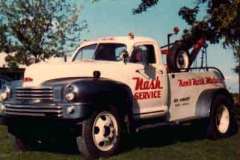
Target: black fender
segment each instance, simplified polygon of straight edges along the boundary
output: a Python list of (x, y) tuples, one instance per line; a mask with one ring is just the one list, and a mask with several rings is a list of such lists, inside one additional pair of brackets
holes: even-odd
[(77, 87), (77, 89), (76, 98), (71, 102), (76, 103), (80, 103), (87, 104), (90, 106), (88, 114), (92, 114), (95, 110), (101, 110), (107, 107), (113, 107), (117, 110), (121, 117), (122, 116), (127, 116), (125, 115), (131, 116), (132, 114), (133, 96), (131, 90), (126, 84), (108, 79), (101, 78), (97, 79), (93, 78), (81, 78), (83, 79), (76, 80), (66, 86), (73, 85)]
[(227, 89), (223, 88), (219, 88), (217, 89), (211, 89), (203, 91), (200, 95), (197, 101), (196, 107), (196, 111), (195, 115), (200, 118), (206, 118), (210, 116), (211, 109), (212, 103), (216, 95), (223, 94), (229, 98), (232, 102), (233, 104), (233, 99), (231, 95), (228, 91)]
[[(90, 106), (92, 112), (96, 109), (101, 109), (104, 107), (108, 107), (110, 106), (115, 107), (123, 114), (132, 112), (133, 96), (133, 95), (130, 88), (125, 84), (121, 82), (116, 81), (109, 79), (104, 78), (82, 77), (69, 77), (65, 78), (61, 78), (49, 80), (41, 84), (43, 86), (58, 87), (62, 88), (62, 95), (64, 95), (64, 91), (68, 86), (72, 85), (76, 87), (77, 89), (76, 96), (74, 100), (68, 103), (74, 103), (85, 104), (86, 106)], [(64, 98), (63, 96), (63, 100), (64, 102)]]

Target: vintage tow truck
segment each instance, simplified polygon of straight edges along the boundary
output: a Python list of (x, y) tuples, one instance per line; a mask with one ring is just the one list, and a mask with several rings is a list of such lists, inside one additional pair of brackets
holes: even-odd
[(150, 38), (140, 37), (130, 34), (129, 36), (121, 37), (107, 37), (89, 41), (82, 42), (73, 55), (71, 59), (66, 62), (39, 63), (26, 68), (22, 86), (17, 88), (7, 89), (5, 93), (6, 97), (4, 116), (5, 125), (7, 125), (9, 133), (14, 140), (18, 149), (26, 149), (36, 143), (44, 143), (61, 134), (70, 133), (74, 136), (80, 152), (85, 156), (93, 158), (110, 156), (117, 153), (120, 149), (123, 139), (123, 134), (132, 132), (164, 124), (171, 124), (207, 118), (206, 131), (208, 137), (213, 138), (223, 137), (231, 133), (234, 122), (233, 110), (233, 102), (231, 96), (226, 88), (223, 75), (217, 68), (212, 67), (190, 68), (190, 64), (189, 53), (183, 51), (174, 58), (176, 62), (174, 69), (163, 63), (163, 58), (160, 47), (157, 41)]

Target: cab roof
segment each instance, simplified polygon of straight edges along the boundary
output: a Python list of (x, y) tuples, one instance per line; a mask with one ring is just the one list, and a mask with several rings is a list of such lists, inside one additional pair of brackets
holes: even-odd
[(154, 39), (145, 37), (135, 36), (133, 38), (129, 36), (112, 36), (108, 37), (103, 37), (92, 40), (86, 40), (82, 42), (81, 43), (80, 45), (82, 46), (94, 44), (99, 43), (116, 43), (131, 44), (135, 43), (149, 41), (147, 42), (151, 41), (154, 41)]

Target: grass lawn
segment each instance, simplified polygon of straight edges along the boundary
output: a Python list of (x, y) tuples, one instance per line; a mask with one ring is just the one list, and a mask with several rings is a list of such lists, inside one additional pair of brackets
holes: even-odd
[[(199, 132), (199, 126), (192, 126), (187, 125), (183, 126), (179, 126), (165, 127), (157, 129), (153, 129), (142, 132), (136, 135), (131, 137), (131, 141), (129, 141), (128, 146), (126, 146), (124, 151), (120, 154), (109, 159), (116, 160), (160, 160), (227, 160), (235, 160), (240, 159), (240, 134), (239, 132), (230, 138), (222, 139), (214, 141), (203, 138)], [(0, 160), (36, 160), (40, 159), (47, 160), (75, 160), (84, 159), (76, 153), (69, 153), (61, 151), (50, 151), (47, 149), (41, 151), (21, 152), (15, 152), (12, 147), (8, 138), (5, 126), (0, 126)], [(71, 148), (68, 148), (62, 144), (63, 148), (66, 147), (65, 150), (71, 150)], [(240, 121), (240, 116), (238, 118)]]

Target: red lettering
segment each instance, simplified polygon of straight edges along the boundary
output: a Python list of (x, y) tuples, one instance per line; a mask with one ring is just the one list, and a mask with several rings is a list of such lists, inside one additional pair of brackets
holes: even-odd
[(149, 86), (150, 89), (156, 89), (154, 82), (155, 81), (151, 81), (150, 85)]
[(158, 89), (162, 89), (163, 87), (162, 88), (161, 83), (159, 77), (156, 78), (156, 80), (145, 80), (141, 78), (135, 77), (132, 79), (136, 81), (135, 89), (136, 91), (139, 90), (146, 90), (153, 89), (151, 90)]
[(137, 78), (132, 78), (137, 81), (136, 82), (135, 90), (142, 90), (143, 89), (142, 85), (143, 87), (143, 79)]
[(135, 100), (136, 99), (139, 99), (139, 95), (138, 94), (140, 93), (136, 92), (134, 95)]
[(204, 83), (204, 79), (192, 79), (193, 83), (193, 85), (203, 85)]
[(156, 91), (156, 95), (157, 94), (156, 98), (160, 98), (161, 96), (161, 91)]
[(154, 99), (161, 98), (161, 91), (159, 90), (155, 91), (153, 91), (145, 92), (147, 91), (143, 92), (137, 92), (134, 94), (134, 98), (138, 100)]
[(145, 81), (143, 87), (144, 90), (150, 89), (149, 86), (149, 81)]
[[(136, 81), (135, 90), (136, 91), (134, 95), (134, 98), (138, 100), (150, 99), (161, 98), (161, 89), (163, 89), (162, 85), (161, 87), (161, 82), (159, 77), (155, 77), (157, 78), (154, 80), (145, 80), (142, 78), (135, 77), (132, 79)], [(147, 90), (149, 91), (142, 92), (138, 92), (142, 90)]]
[(190, 80), (178, 80), (179, 86), (182, 87), (191, 86), (192, 85), (192, 81)]
[(155, 88), (153, 89), (162, 89), (161, 84), (159, 78), (160, 77), (157, 77), (156, 82)]
[(222, 79), (220, 79), (213, 77), (206, 77), (204, 78), (195, 79), (181, 80), (183, 79), (178, 80), (178, 86), (181, 87), (196, 86), (200, 85), (213, 84), (221, 83), (222, 81)]
[(213, 78), (209, 77), (206, 77), (206, 83), (209, 84), (213, 84), (220, 83), (223, 81), (220, 79), (218, 79), (214, 77)]

